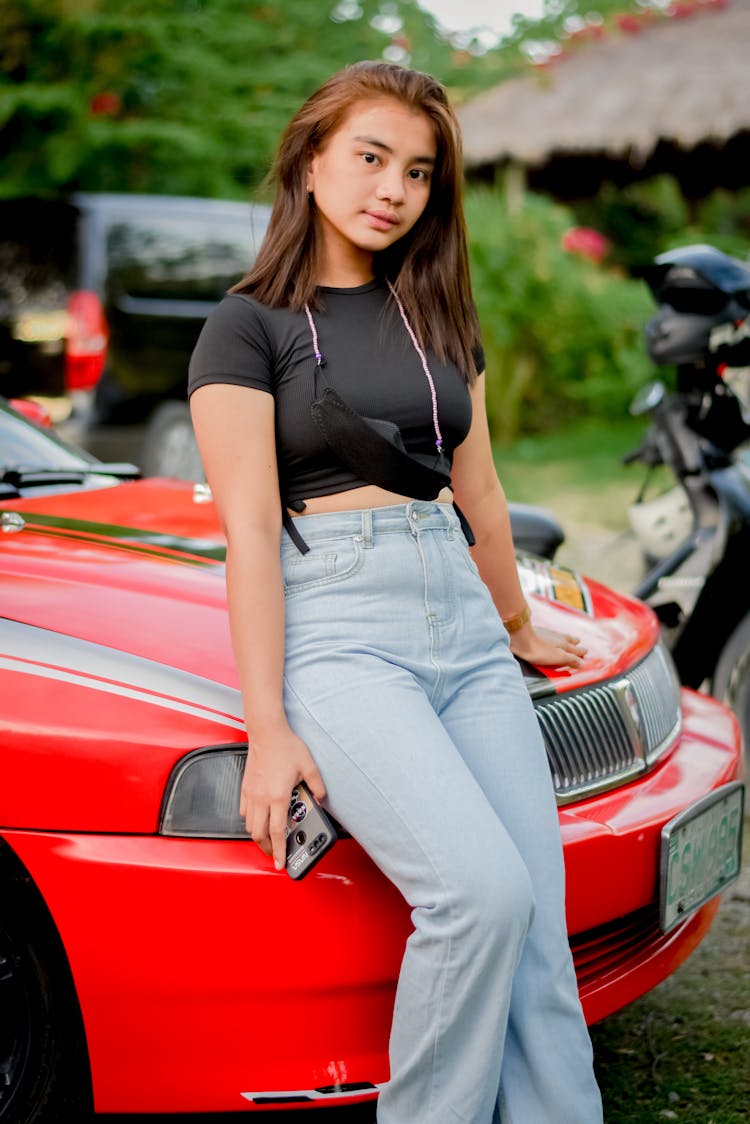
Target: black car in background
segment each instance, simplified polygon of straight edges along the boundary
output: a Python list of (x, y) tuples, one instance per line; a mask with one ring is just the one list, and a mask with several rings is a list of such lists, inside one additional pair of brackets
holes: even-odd
[(133, 460), (151, 475), (201, 476), (185, 398), (188, 359), (205, 317), (224, 292), (248, 271), (266, 228), (271, 209), (262, 205), (189, 197), (81, 193), (64, 200), (16, 199), (0, 201), (0, 393), (8, 397), (42, 396), (65, 434), (106, 459)]

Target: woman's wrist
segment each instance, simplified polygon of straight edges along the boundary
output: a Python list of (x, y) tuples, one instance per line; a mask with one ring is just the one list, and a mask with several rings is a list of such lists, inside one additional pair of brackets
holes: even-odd
[(512, 615), (507, 617), (503, 616), (502, 620), (507, 632), (511, 634), (517, 632), (527, 624), (531, 618), (531, 610), (529, 605), (524, 599), (523, 606), (519, 611)]
[(252, 718), (244, 723), (250, 740), (267, 740), (288, 731), (289, 727), (287, 717), (282, 707), (280, 710), (258, 714), (254, 709), (252, 713)]

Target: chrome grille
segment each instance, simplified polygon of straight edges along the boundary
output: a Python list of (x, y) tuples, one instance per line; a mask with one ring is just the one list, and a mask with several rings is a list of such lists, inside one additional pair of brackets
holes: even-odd
[(624, 675), (608, 682), (567, 694), (536, 700), (536, 709), (545, 742), (558, 803), (563, 804), (625, 783), (646, 770), (673, 742), (679, 733), (681, 720), (679, 684), (669, 656), (662, 645), (658, 645), (643, 661)]
[(628, 674), (636, 695), (645, 733), (644, 747), (647, 764), (651, 764), (679, 733), (681, 718), (679, 686), (671, 658), (662, 645), (658, 645), (646, 659)]

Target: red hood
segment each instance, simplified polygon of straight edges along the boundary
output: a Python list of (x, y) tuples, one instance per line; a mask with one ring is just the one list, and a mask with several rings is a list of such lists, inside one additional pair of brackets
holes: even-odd
[[(147, 658), (235, 687), (237, 683), (230, 643), (224, 591), (223, 539), (212, 503), (195, 502), (193, 485), (176, 481), (147, 480), (99, 489), (4, 502), (2, 510), (18, 512), (26, 522), (21, 530), (0, 536), (0, 567), (6, 592), (5, 617)], [(557, 689), (567, 690), (616, 675), (644, 656), (658, 639), (657, 620), (648, 608), (593, 581), (583, 581), (559, 566), (521, 558), (521, 579), (533, 605), (535, 624), (579, 635), (589, 652), (580, 672), (543, 675), (527, 668), (532, 691), (554, 680)]]

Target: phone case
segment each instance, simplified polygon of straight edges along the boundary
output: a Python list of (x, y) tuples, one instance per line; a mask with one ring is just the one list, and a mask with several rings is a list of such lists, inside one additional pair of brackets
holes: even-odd
[(337, 833), (331, 820), (316, 801), (304, 783), (298, 783), (292, 792), (286, 830), (286, 871), (293, 880), (299, 880), (308, 873), (337, 840)]

